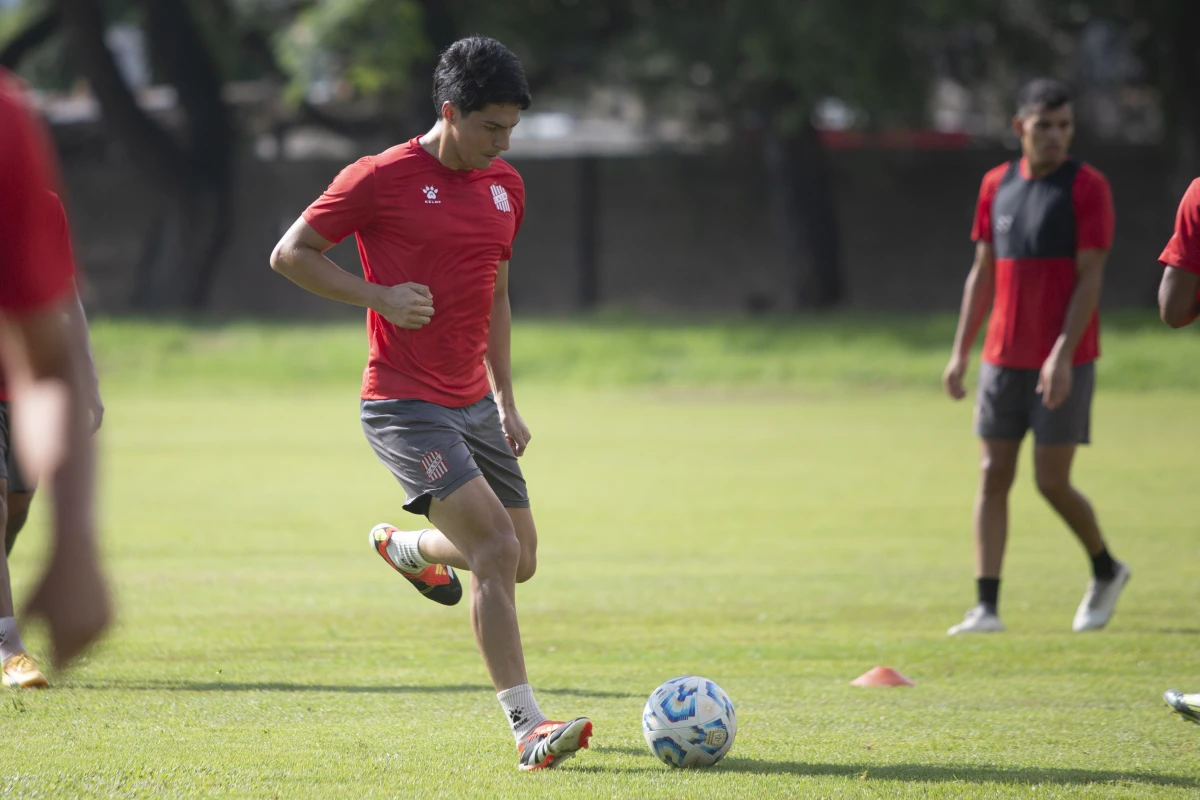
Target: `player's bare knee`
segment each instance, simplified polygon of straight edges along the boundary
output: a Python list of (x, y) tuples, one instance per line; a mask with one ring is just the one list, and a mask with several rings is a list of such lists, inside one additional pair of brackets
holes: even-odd
[(1044, 498), (1053, 503), (1065, 498), (1071, 492), (1071, 486), (1068, 476), (1051, 473), (1045, 473), (1039, 472), (1036, 476), (1036, 482), (1038, 490)]
[(989, 496), (1006, 495), (1010, 490), (1015, 478), (1015, 469), (1008, 465), (996, 463), (995, 461), (985, 458), (981, 466), (980, 487), (982, 493)]
[(513, 580), (517, 574), (521, 556), (520, 543), (511, 528), (503, 529), (498, 530), (485, 541), (475, 548), (471, 556), (470, 570), (474, 576), (482, 579), (490, 577), (507, 577)]
[(534, 575), (536, 571), (536, 553), (531, 550), (525, 550), (521, 552), (516, 579), (517, 583), (523, 583), (529, 581)]

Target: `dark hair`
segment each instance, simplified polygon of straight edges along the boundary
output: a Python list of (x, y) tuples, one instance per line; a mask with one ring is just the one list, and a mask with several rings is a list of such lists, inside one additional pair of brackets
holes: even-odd
[(1062, 83), (1056, 80), (1048, 78), (1037, 78), (1025, 84), (1018, 94), (1018, 116), (1023, 118), (1043, 111), (1056, 110), (1072, 102), (1070, 90)]
[(516, 55), (501, 43), (488, 37), (473, 36), (455, 42), (443, 51), (434, 72), (432, 96), (436, 112), (440, 115), (443, 102), (450, 101), (465, 115), (481, 109), (489, 103), (517, 105), (521, 110), (529, 109), (532, 101), (524, 70)]

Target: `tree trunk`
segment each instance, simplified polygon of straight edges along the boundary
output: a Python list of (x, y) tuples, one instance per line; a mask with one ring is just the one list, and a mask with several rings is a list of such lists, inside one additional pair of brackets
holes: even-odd
[(1173, 6), (1168, 18), (1167, 30), (1170, 41), (1167, 69), (1169, 92), (1166, 102), (1174, 120), (1175, 172), (1172, 182), (1172, 193), (1177, 199), (1200, 172), (1200, 55), (1195, 42), (1196, 31), (1200, 29), (1200, 4), (1192, 2)]
[(185, 3), (168, 0), (143, 0), (147, 10), (147, 38), (153, 55), (165, 78), (176, 88), (186, 119), (180, 142), (145, 113), (122, 78), (104, 41), (105, 21), (99, 0), (59, 0), (59, 6), (82, 68), (100, 102), (109, 134), (131, 154), (131, 162), (143, 171), (160, 193), (159, 214), (149, 232), (143, 253), (135, 272), (137, 278), (131, 301), (136, 309), (155, 312), (186, 308), (199, 309), (205, 305), (215, 276), (215, 267), (232, 217), (230, 203), (235, 146), (232, 122), (221, 96), (221, 79), (216, 65), (200, 36)]
[(770, 199), (783, 240), (784, 257), (794, 277), (792, 285), (795, 308), (829, 308), (837, 305), (845, 298), (840, 237), (830, 169), (825, 151), (816, 129), (807, 123), (796, 133), (782, 133), (768, 129), (764, 150)]
[(38, 47), (61, 27), (61, 15), (57, 9), (52, 7), (31, 22), (20, 32), (10, 39), (0, 52), (0, 68), (15, 69), (27, 54)]

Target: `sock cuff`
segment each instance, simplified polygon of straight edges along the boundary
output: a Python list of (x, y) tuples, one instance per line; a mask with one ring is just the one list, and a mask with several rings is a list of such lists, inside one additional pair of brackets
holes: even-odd
[(420, 553), (418, 545), (420, 538), (427, 530), (415, 531), (399, 531), (393, 534), (389, 542), (389, 549), (394, 560), (402, 567), (411, 572), (418, 572), (431, 564)]
[(512, 687), (496, 694), (497, 698), (501, 701), (510, 700), (520, 696), (526, 692), (532, 693), (532, 688), (530, 684), (526, 683)]

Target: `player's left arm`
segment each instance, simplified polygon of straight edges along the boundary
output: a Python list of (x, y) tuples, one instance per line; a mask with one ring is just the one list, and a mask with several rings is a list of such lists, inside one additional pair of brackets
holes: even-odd
[(1077, 223), (1076, 238), (1076, 281), (1060, 334), (1041, 371), (1038, 387), (1044, 404), (1051, 409), (1059, 407), (1069, 396), (1072, 386), (1074, 356), (1081, 340), (1097, 310), (1103, 282), (1103, 272), (1115, 230), (1115, 214), (1109, 184), (1102, 174), (1085, 165), (1073, 191), (1073, 201)]
[(498, 263), (485, 363), (506, 438), (515, 455), (519, 457), (524, 453), (531, 438), (530, 432), (516, 408), (513, 392), (511, 361), (511, 307), (508, 290), (509, 261), (505, 260)]
[(1073, 373), (1073, 358), (1081, 339), (1098, 307), (1103, 281), (1103, 272), (1109, 250), (1089, 249), (1078, 252), (1076, 260), (1076, 284), (1068, 306), (1062, 330), (1049, 357), (1043, 366), (1038, 389), (1042, 393), (1044, 405), (1052, 409), (1059, 407), (1070, 395)]

